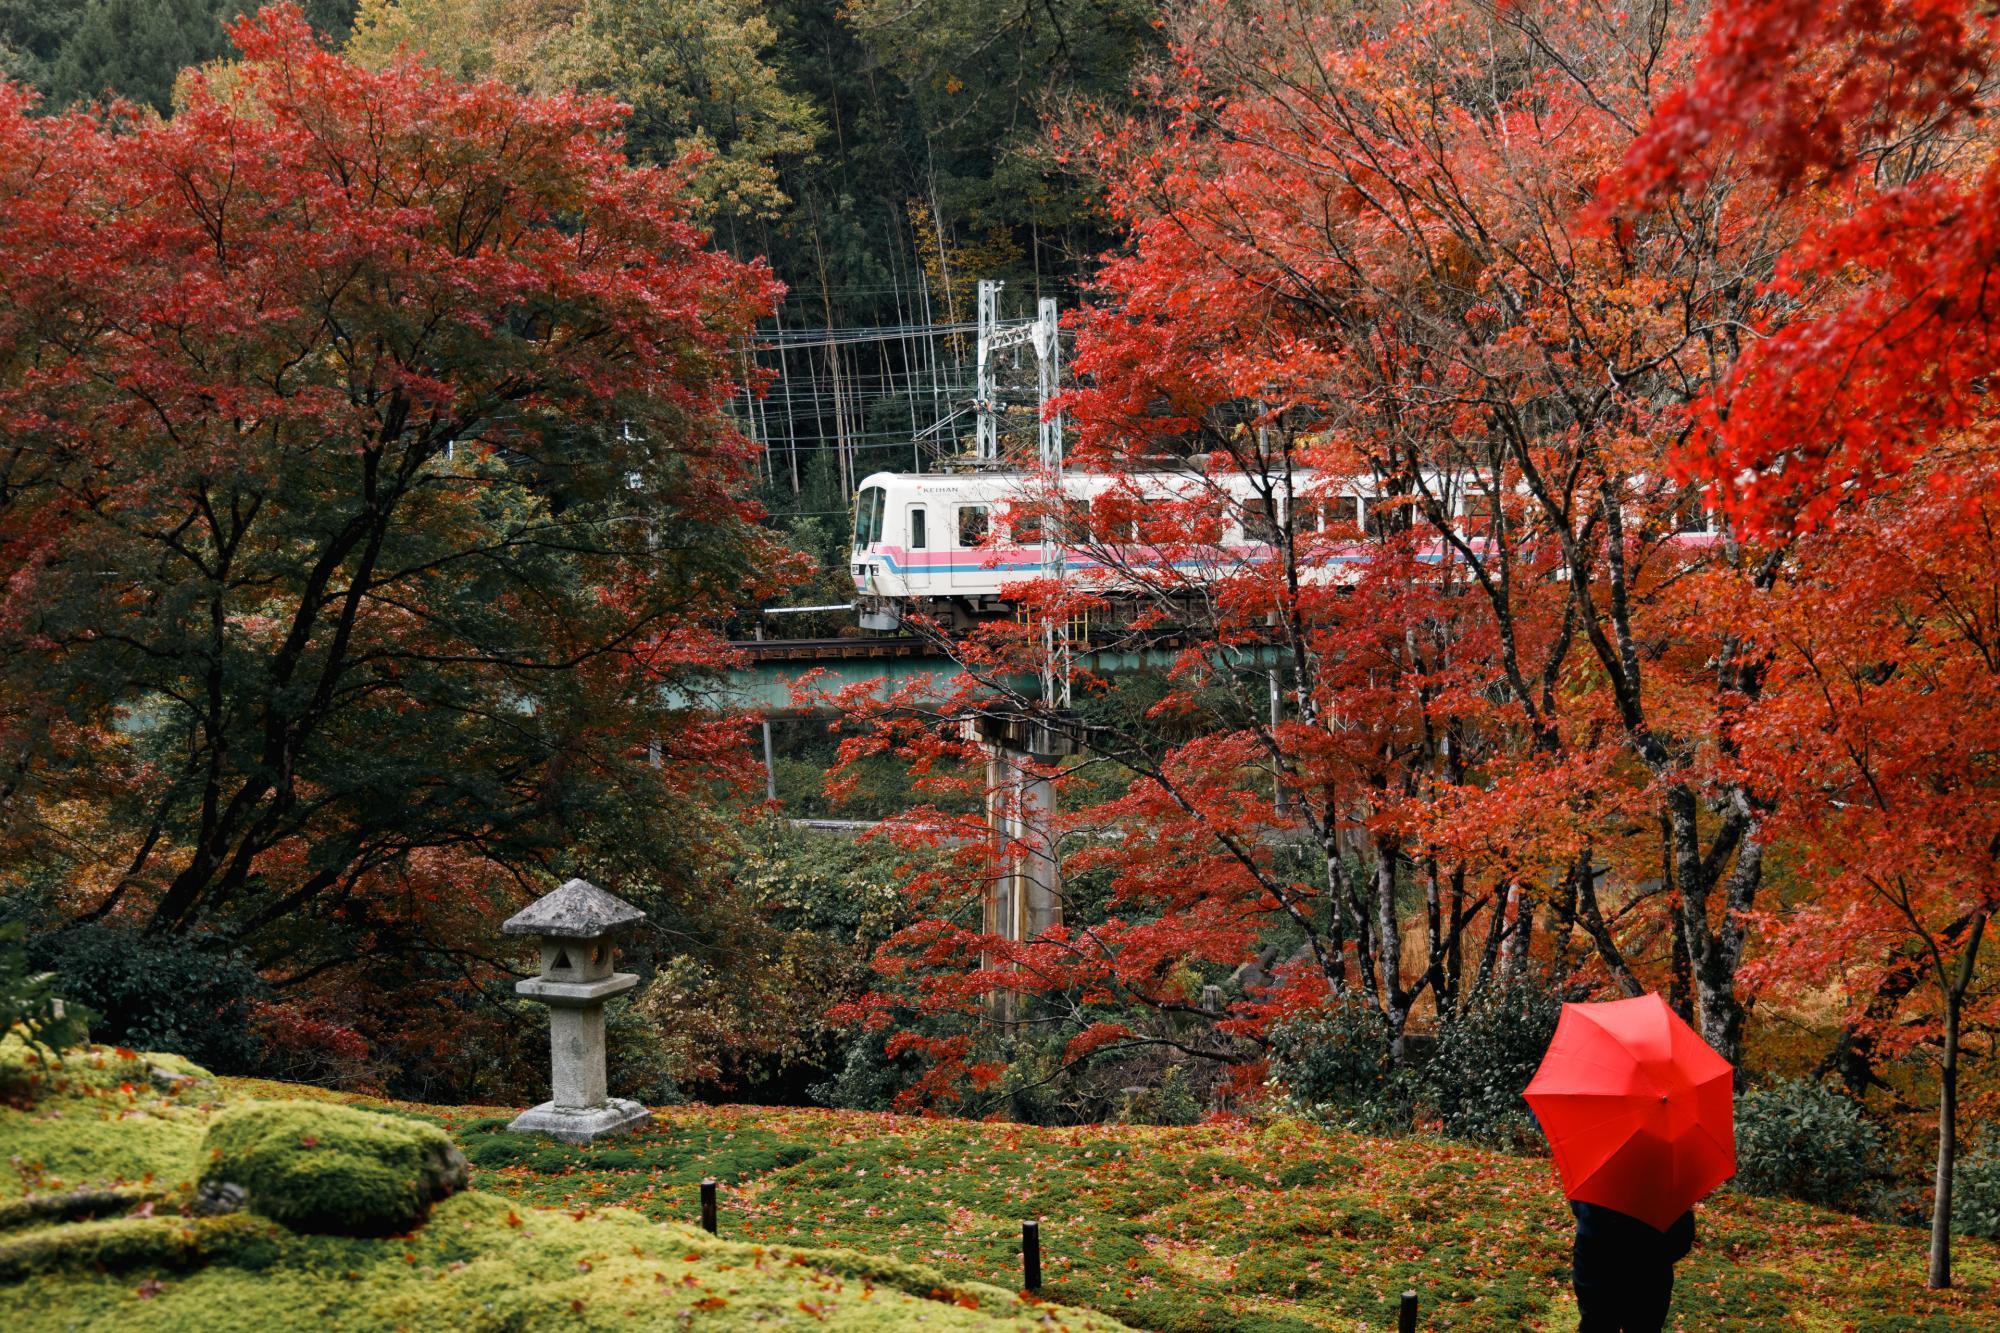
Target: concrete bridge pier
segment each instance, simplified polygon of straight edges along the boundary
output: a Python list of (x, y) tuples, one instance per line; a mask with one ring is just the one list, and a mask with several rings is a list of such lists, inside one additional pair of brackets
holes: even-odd
[[(1062, 922), (1059, 871), (1054, 829), (1055, 795), (1047, 770), (1078, 749), (1071, 733), (1040, 720), (980, 712), (966, 722), (968, 735), (986, 747), (987, 821), (1001, 868), (987, 888), (982, 915), (983, 932), (1013, 942), (1031, 939)], [(985, 1009), (993, 1021), (1006, 1026), (1016, 1021), (1017, 995), (1011, 991), (988, 992)]]

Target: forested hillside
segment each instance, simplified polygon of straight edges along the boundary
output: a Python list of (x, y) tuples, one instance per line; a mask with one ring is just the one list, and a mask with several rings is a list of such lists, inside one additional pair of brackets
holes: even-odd
[[(408, 50), (457, 75), (497, 77), (531, 90), (571, 88), (610, 95), (634, 107), (625, 137), (635, 160), (667, 163), (693, 151), (707, 156), (694, 185), (719, 242), (740, 258), (765, 257), (788, 291), (765, 320), (766, 349), (754, 355), (773, 383), (765, 401), (738, 404), (750, 432), (767, 445), (772, 510), (800, 516), (794, 540), (815, 550), (842, 521), (853, 478), (911, 460), (911, 436), (948, 417), (971, 391), (969, 340), (937, 340), (919, 328), (970, 322), (979, 279), (1006, 279), (1022, 304), (1048, 293), (1069, 301), (1112, 235), (1093, 186), (1059, 166), (1043, 131), (1050, 113), (1073, 102), (1123, 103), (1142, 59), (1161, 49), (1154, 0), (1075, 0), (1027, 7), (994, 0), (840, 3), (830, 0), (311, 0), (305, 14), (326, 43), (378, 64)], [(241, 0), (0, 0), (0, 71), (40, 88), (51, 110), (113, 93), (167, 113), (181, 68), (226, 58), (225, 21), (253, 7)]]

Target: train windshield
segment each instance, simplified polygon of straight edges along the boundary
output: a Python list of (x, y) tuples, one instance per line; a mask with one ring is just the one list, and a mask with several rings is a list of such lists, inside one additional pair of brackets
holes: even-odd
[(886, 493), (882, 487), (868, 487), (861, 490), (857, 498), (854, 543), (855, 549), (862, 549), (879, 541), (882, 535)]

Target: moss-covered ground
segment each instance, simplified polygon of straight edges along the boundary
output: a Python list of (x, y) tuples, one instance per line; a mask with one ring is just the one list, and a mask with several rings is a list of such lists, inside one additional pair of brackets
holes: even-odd
[(299, 1089), (198, 1078), (162, 1088), (148, 1068), (159, 1060), (101, 1049), (77, 1054), (0, 1109), (0, 1147), (9, 1169), (0, 1178), (0, 1329), (20, 1333), (48, 1330), (466, 1330), (758, 1328), (1113, 1330), (1112, 1318), (1025, 1298), (1011, 1288), (970, 1282), (931, 1266), (839, 1249), (712, 1238), (696, 1227), (609, 1206), (544, 1206), (477, 1187), (442, 1200), (424, 1224), (403, 1235), (377, 1239), (300, 1233), (248, 1212), (202, 1218), (189, 1211), (205, 1160), (203, 1129), (221, 1111)]
[[(448, 1200), (415, 1236), (384, 1242), (291, 1237), (260, 1221), (224, 1220), (247, 1230), (216, 1247), (237, 1258), (181, 1270), (68, 1266), (0, 1289), (35, 1312), (23, 1328), (161, 1326), (142, 1316), (168, 1313), (215, 1328), (254, 1326), (540, 1328), (664, 1322), (843, 1322), (882, 1328), (919, 1315), (931, 1327), (1033, 1314), (1017, 1300), (1019, 1219), (1042, 1217), (1046, 1298), (1156, 1330), (1393, 1328), (1395, 1295), (1415, 1288), (1429, 1329), (1574, 1328), (1566, 1281), (1569, 1220), (1544, 1163), (1418, 1138), (1372, 1140), (1292, 1123), (1060, 1130), (833, 1112), (747, 1108), (668, 1108), (646, 1130), (585, 1150), (507, 1134), (503, 1110), (374, 1102), (283, 1085), (220, 1079), (204, 1095), (220, 1100), (319, 1096), (420, 1118), (445, 1127), (472, 1160), (474, 1192)], [(1961, 1241), (1958, 1288), (1939, 1294), (1922, 1286), (1924, 1234), (1797, 1205), (1725, 1192), (1702, 1209), (1700, 1248), (1681, 1268), (1675, 1319), (1682, 1329), (1975, 1329), (2000, 1327), (2000, 1246)], [(65, 1126), (0, 1119), (20, 1191), (169, 1177), (176, 1153), (198, 1142), (202, 1104), (136, 1090), (81, 1095)], [(701, 1177), (722, 1181), (720, 1242), (694, 1231)], [(202, 1316), (215, 1309), (246, 1313), (235, 1325)]]
[[(1443, 1329), (1575, 1328), (1567, 1275), (1571, 1222), (1546, 1163), (1423, 1138), (1372, 1139), (1292, 1123), (1054, 1129), (838, 1112), (737, 1107), (662, 1109), (649, 1130), (585, 1150), (507, 1135), (500, 1110), (398, 1106), (447, 1127), (469, 1156), (479, 1188), (521, 1204), (584, 1210), (622, 1206), (661, 1220), (694, 1221), (701, 1177), (721, 1180), (721, 1235), (761, 1244), (849, 1247), (931, 1266), (954, 1278), (1008, 1286), (1017, 1284), (1019, 1219), (1041, 1216), (1046, 1296), (1156, 1330), (1394, 1328), (1396, 1296), (1406, 1288), (1420, 1293), (1424, 1327)], [(2000, 1329), (2000, 1245), (1960, 1241), (1957, 1289), (1940, 1294), (1922, 1285), (1927, 1234), (1795, 1204), (1725, 1191), (1700, 1210), (1700, 1247), (1681, 1267), (1674, 1314), (1682, 1329)]]

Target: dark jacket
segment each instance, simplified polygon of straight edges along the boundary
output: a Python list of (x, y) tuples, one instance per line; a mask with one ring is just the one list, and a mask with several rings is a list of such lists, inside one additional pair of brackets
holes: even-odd
[(1635, 1270), (1668, 1270), (1690, 1252), (1696, 1235), (1692, 1210), (1682, 1215), (1664, 1233), (1634, 1217), (1598, 1204), (1571, 1202), (1571, 1209), (1577, 1220), (1575, 1263), (1578, 1282), (1615, 1281)]

